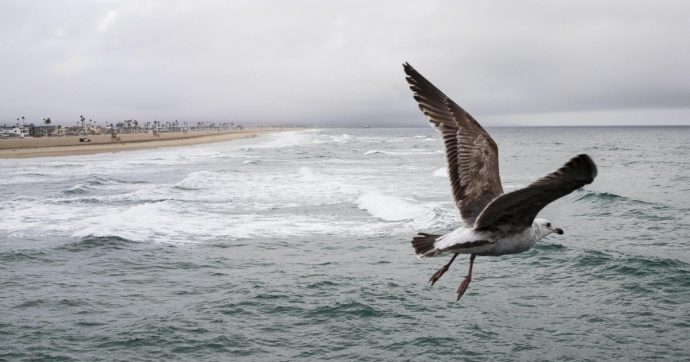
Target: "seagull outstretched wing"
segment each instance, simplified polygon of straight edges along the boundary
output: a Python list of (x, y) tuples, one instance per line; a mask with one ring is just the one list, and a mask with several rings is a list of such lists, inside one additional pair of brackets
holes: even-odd
[(521, 230), (532, 225), (533, 221), (541, 209), (550, 203), (593, 181), (597, 174), (597, 169), (595, 164), (588, 155), (582, 154), (573, 158), (558, 170), (546, 176), (541, 178), (524, 188), (500, 196), (488, 204), (478, 217), (474, 226), (475, 231), (502, 231)]
[(406, 62), (403, 66), (407, 75), (406, 79), (422, 112), (426, 115), (429, 121), (441, 134), (443, 138), (448, 167), (448, 172), (455, 202), (466, 225), (470, 226), (474, 224), (477, 217), (491, 200), (503, 193), (500, 178), (498, 163), (498, 149), (496, 143), (474, 118), (426, 79)]

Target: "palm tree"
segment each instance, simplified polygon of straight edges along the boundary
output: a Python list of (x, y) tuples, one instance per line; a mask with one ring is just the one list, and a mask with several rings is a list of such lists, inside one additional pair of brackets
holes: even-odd
[(85, 124), (85, 120), (86, 120), (84, 116), (83, 115), (79, 115), (80, 119), (79, 124), (80, 122), (81, 129), (79, 133), (81, 135), (86, 135)]
[(52, 122), (50, 118), (44, 118), (43, 120), (45, 124), (48, 128), (46, 130), (46, 136), (50, 136), (50, 129), (49, 127), (51, 123)]

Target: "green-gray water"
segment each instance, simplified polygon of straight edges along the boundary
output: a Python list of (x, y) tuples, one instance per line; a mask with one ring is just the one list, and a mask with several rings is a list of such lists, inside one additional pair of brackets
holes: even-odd
[(448, 258), (417, 260), (408, 242), (416, 231), (445, 232), (459, 225), (452, 203), (439, 138), (431, 128), (414, 129), (346, 129), (294, 132), (208, 145), (85, 156), (0, 161), (0, 360), (325, 360), (610, 360), (687, 359), (690, 354), (690, 128), (501, 128), (489, 130), (499, 145), (502, 177), (506, 191), (520, 187), (553, 170), (578, 153), (589, 153), (600, 167), (595, 183), (550, 205), (541, 214), (566, 231), (564, 236), (551, 236), (523, 255), (477, 258), (472, 285), (460, 302), (455, 302), (455, 290), (466, 272), (467, 259), (459, 259), (434, 288), (426, 281)]

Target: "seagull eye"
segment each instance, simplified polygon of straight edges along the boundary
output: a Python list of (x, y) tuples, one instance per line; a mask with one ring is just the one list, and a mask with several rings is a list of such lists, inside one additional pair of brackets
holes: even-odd
[(551, 223), (547, 223), (546, 225), (547, 227), (551, 227)]

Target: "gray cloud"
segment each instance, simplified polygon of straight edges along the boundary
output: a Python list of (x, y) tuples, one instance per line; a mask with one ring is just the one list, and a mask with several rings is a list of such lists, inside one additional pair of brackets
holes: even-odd
[(81, 113), (97, 120), (136, 118), (143, 120), (240, 120), (250, 122), (327, 124), (420, 125), (420, 117), (404, 81), (400, 64), (407, 60), (471, 113), (491, 124), (627, 124), (690, 124), (690, 22), (690, 3), (682, 1), (432, 1), (428, 2), (304, 1), (132, 1), (5, 1), (0, 4), (0, 70), (3, 82), (0, 88), (0, 123), (24, 115), (35, 121), (47, 116), (64, 123), (73, 123)]

